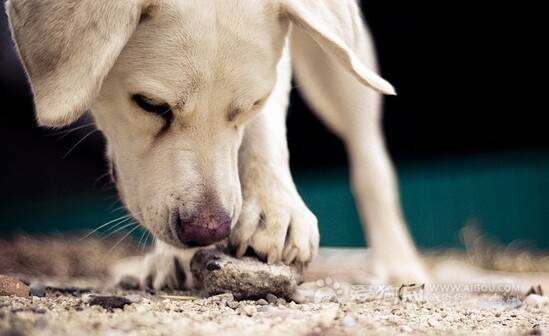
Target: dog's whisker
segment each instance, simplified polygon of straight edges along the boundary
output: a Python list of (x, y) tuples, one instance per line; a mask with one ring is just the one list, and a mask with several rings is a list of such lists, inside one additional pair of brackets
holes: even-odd
[(147, 231), (147, 234), (144, 241), (143, 245), (141, 249), (141, 250), (143, 253), (149, 244), (149, 241), (151, 237), (151, 235), (150, 231)]
[(172, 111), (173, 108), (177, 106), (177, 104), (174, 106), (169, 108), (163, 112), (159, 114), (159, 116), (163, 116)]
[(139, 246), (138, 245), (138, 249), (142, 252), (146, 249), (145, 248), (147, 241), (148, 235), (148, 231), (145, 231), (145, 235), (143, 240)]
[(111, 207), (115, 206), (115, 205), (119, 204), (119, 195), (118, 195), (115, 193), (105, 196), (106, 201), (107, 200), (114, 200), (110, 206)]
[(147, 232), (144, 228), (142, 231), (142, 233), (138, 242), (138, 249), (142, 248), (141, 247), (141, 246), (143, 239), (145, 236)]
[(134, 225), (136, 225), (135, 222), (131, 222), (120, 226), (114, 230), (105, 235), (102, 239), (104, 240), (125, 229)]
[(113, 183), (109, 182), (105, 183), (100, 189), (101, 191), (105, 191), (105, 192), (107, 191), (114, 190), (116, 187)]
[[(111, 211), (111, 213), (123, 210), (125, 210), (125, 206), (123, 205), (121, 206), (119, 206), (109, 211)], [(119, 201), (115, 202), (113, 205), (112, 204), (109, 208), (119, 203), (117, 202)]]
[(69, 134), (77, 130), (82, 129), (88, 127), (94, 126), (96, 124), (92, 122), (93, 123), (90, 123), (78, 126), (71, 129), (55, 132), (47, 135), (47, 136), (51, 136), (62, 135), (61, 137), (56, 140), (59, 140), (63, 138)]
[(117, 228), (121, 227), (119, 226), (121, 225), (128, 222), (129, 221), (131, 217), (128, 217), (128, 218), (122, 221), (112, 225), (112, 226), (106, 229), (102, 234), (109, 234), (107, 233), (111, 232)]
[[(144, 245), (145, 248), (151, 244), (153, 240), (154, 239), (152, 233), (150, 232), (148, 232), (146, 243), (145, 247)], [(149, 242), (150, 240), (151, 242)]]
[(132, 223), (129, 224), (136, 225), (136, 226), (128, 232), (106, 253), (109, 254), (117, 247), (129, 236), (137, 229), (140, 227), (136, 222)]
[(131, 215), (129, 214), (122, 216), (107, 222), (99, 226), (87, 234), (83, 237), (78, 240), (81, 241), (87, 238), (104, 227), (109, 225), (118, 221), (122, 221), (116, 225), (123, 223), (129, 219)]
[(127, 214), (125, 219), (113, 225), (102, 233), (107, 235), (103, 237), (103, 239), (107, 238), (112, 235), (128, 226), (128, 224), (127, 224), (122, 227), (119, 226), (121, 225), (128, 222), (128, 221), (132, 220), (136, 221), (132, 214)]
[[(74, 129), (73, 131), (72, 131), (69, 133), (67, 133), (57, 138), (56, 140), (59, 141), (71, 134), (71, 133), (75, 131)], [(90, 125), (89, 127), (91, 127)], [(97, 131), (96, 129), (95, 131)]]
[(63, 159), (67, 158), (68, 155), (80, 144), (87, 138), (93, 134), (94, 133), (99, 131), (96, 129), (94, 129), (81, 138), (76, 144), (71, 147), (63, 157)]
[[(119, 206), (113, 209), (113, 207), (114, 207), (119, 204), (119, 200), (117, 197), (117, 199), (111, 202), (110, 203), (107, 208), (107, 210), (108, 210), (112, 213), (116, 211), (117, 211), (123, 207), (121, 207)], [(110, 199), (112, 197), (107, 197), (107, 199)]]
[(107, 172), (103, 174), (98, 177), (94, 182), (94, 186), (102, 180), (109, 176), (110, 176), (110, 172)]

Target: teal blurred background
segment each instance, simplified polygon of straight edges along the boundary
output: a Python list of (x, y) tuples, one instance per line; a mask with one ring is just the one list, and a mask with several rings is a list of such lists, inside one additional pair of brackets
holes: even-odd
[[(487, 234), (504, 244), (517, 240), (524, 240), (532, 247), (549, 249), (549, 236), (546, 231), (549, 220), (549, 154), (540, 152), (473, 156), (443, 160), (402, 164), (398, 166), (403, 207), (412, 232), (419, 246), (424, 248), (461, 246), (459, 232), (465, 224), (474, 221)], [(30, 198), (24, 203), (2, 204), (0, 211), (1, 228), (3, 232), (49, 233), (91, 229), (122, 215), (121, 210), (111, 211), (119, 206), (113, 192), (101, 191), (101, 187), (95, 187), (96, 193), (87, 195), (75, 194), (61, 194), (57, 197), (44, 200)], [(321, 244), (325, 246), (361, 246), (365, 245), (348, 182), (348, 172), (344, 169), (328, 169), (321, 172), (302, 172), (295, 175), (298, 186), (306, 202), (320, 219)]]

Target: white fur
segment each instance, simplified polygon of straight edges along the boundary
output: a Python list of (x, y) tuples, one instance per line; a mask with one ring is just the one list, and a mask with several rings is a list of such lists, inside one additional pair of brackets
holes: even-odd
[[(207, 194), (211, 194), (233, 218), (230, 241), (241, 256), (249, 246), (270, 263), (279, 261), (307, 263), (317, 252), (319, 240), (317, 221), (298, 194), (290, 173), (285, 124), (292, 62), (304, 93), (319, 115), (347, 144), (351, 159), (353, 187), (370, 242), (379, 262), (378, 272), (389, 280), (423, 280), (425, 276), (401, 215), (394, 173), (384, 147), (380, 126), (381, 97), (372, 89), (394, 95), (394, 87), (376, 74), (375, 52), (356, 3), (352, 0), (147, 0), (120, 2), (115, 0), (83, 1), (70, 5), (68, 0), (9, 0), (7, 6), (13, 34), (33, 88), (38, 120), (44, 126), (62, 126), (74, 120), (87, 109), (91, 109), (97, 124), (108, 140), (108, 156), (117, 166), (120, 195), (130, 212), (161, 242), (143, 265), (142, 275), (155, 275), (154, 287), (174, 286), (173, 255), (188, 264), (189, 254), (173, 250), (183, 248), (167, 226), (172, 208), (179, 207), (187, 211), (198, 210)], [(129, 97), (138, 93), (170, 105), (175, 117), (168, 130), (159, 135), (165, 121), (140, 109)]]

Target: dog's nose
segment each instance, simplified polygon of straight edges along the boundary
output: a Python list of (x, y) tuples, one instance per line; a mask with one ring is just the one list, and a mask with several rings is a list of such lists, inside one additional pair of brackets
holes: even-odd
[(231, 218), (225, 211), (219, 210), (199, 210), (190, 216), (183, 216), (180, 214), (174, 214), (172, 221), (172, 225), (178, 240), (182, 243), (191, 246), (203, 246), (212, 244), (224, 239), (230, 234), (231, 226)]

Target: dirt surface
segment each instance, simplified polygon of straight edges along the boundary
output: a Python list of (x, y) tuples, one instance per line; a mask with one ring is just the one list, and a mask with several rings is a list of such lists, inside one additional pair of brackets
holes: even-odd
[[(307, 282), (299, 286), (304, 303), (289, 302), (271, 295), (255, 301), (238, 301), (228, 293), (206, 298), (199, 292), (156, 292), (136, 290), (124, 290), (110, 285), (103, 273), (93, 274), (78, 266), (78, 275), (73, 275), (71, 270), (62, 268), (62, 274), (40, 274), (34, 271), (22, 275), (24, 268), (11, 268), (9, 274), (26, 281), (35, 297), (0, 296), (0, 335), (238, 335), (382, 335), (399, 333), (421, 335), (500, 334), (540, 335), (549, 333), (549, 299), (543, 293), (549, 280), (547, 273), (541, 273), (547, 259), (539, 256), (529, 258), (528, 269), (513, 273), (516, 256), (509, 254), (505, 263), (500, 255), (497, 263), (508, 266), (487, 270), (490, 266), (476, 264), (466, 253), (432, 253), (425, 257), (432, 273), (438, 281), (434, 284), (391, 287), (366, 281), (367, 269), (357, 266), (366, 264), (367, 254), (361, 251), (325, 250), (306, 275)], [(358, 285), (357, 278), (368, 284)], [(35, 248), (40, 245), (34, 240)]]
[[(223, 294), (207, 298), (195, 297), (196, 293), (148, 293), (136, 291), (102, 290), (88, 284), (92, 291), (80, 295), (48, 289), (45, 297), (0, 297), (0, 334), (5, 335), (249, 335), (271, 334), (276, 335), (354, 335), (400, 333), (437, 335), (460, 334), (524, 334), (539, 335), (549, 332), (549, 304), (526, 303), (518, 296), (486, 293), (482, 294), (462, 292), (442, 291), (429, 293), (419, 287), (399, 298), (397, 288), (388, 287), (362, 288), (362, 294), (337, 297), (338, 287), (333, 284), (324, 284), (318, 287), (325, 287), (317, 303), (296, 304), (274, 299), (253, 301), (235, 301), (232, 295)], [(100, 295), (116, 295), (125, 299), (106, 297)]]

